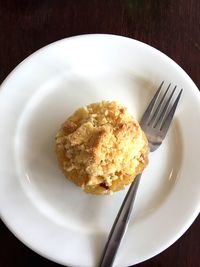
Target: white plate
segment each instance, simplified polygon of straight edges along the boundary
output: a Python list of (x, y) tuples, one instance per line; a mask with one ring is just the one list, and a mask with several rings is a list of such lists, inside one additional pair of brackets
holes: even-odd
[(179, 238), (191, 224), (199, 213), (200, 201), (200, 181), (199, 177), (200, 169), (199, 159), (200, 143), (199, 139), (200, 133), (200, 95), (195, 85), (185, 72), (173, 61), (157, 50), (145, 44), (128, 38), (110, 35), (84, 35), (58, 41), (36, 52), (21, 63), (8, 77), (1, 86), (0, 99), (0, 119), (1, 123), (0, 136), (0, 210), (2, 219), (12, 232), (24, 243), (38, 253), (54, 261), (65, 265), (76, 266), (95, 266), (99, 259), (110, 228), (126, 192), (122, 191), (111, 196), (92, 196), (84, 193), (64, 177), (58, 166), (54, 151), (54, 136), (60, 125), (68, 115), (80, 106), (105, 99), (116, 100), (124, 104), (135, 117), (139, 119), (153, 93), (162, 80), (176, 84), (180, 88), (184, 88), (184, 93), (170, 132), (161, 148), (150, 156), (150, 163), (143, 175), (131, 221), (126, 235), (115, 262), (115, 266), (128, 266), (145, 260), (164, 250)]

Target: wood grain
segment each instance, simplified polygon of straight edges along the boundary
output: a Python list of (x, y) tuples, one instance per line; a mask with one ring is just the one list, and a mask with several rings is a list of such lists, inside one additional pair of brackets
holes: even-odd
[[(53, 0), (7, 0), (9, 1), (0, 0), (0, 83), (4, 80), (11, 70), (19, 63), (29, 55), (40, 48), (50, 43), (65, 37), (88, 33), (109, 33), (127, 36), (147, 43), (162, 51), (178, 63), (191, 77), (198, 87), (200, 87), (200, 0), (194, 0), (163, 1), (159, 0), (98, 0), (61, 0), (57, 1)], [(170, 266), (179, 267), (200, 267), (200, 218), (197, 219), (189, 229), (175, 244), (159, 255), (143, 263), (136, 265), (139, 267), (166, 267)], [(35, 267), (39, 266), (48, 267), (56, 267), (61, 266), (43, 258), (32, 251), (15, 238), (13, 234), (0, 221), (0, 266), (7, 267)]]

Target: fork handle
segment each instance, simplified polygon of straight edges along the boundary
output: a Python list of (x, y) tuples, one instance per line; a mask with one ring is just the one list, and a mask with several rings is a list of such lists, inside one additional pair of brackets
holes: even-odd
[(118, 213), (111, 230), (106, 244), (104, 250), (99, 267), (111, 267), (113, 264), (116, 254), (126, 230), (128, 225), (130, 216), (134, 202), (141, 176), (141, 174), (140, 174), (135, 177), (135, 178), (128, 191), (121, 207)]

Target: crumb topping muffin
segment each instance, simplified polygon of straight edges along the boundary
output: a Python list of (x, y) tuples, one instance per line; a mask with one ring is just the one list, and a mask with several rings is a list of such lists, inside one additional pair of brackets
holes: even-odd
[(127, 111), (125, 107), (116, 102), (103, 101), (99, 103), (95, 103), (79, 109), (63, 123), (56, 136), (56, 151), (59, 163), (66, 177), (68, 178), (88, 193), (99, 194), (109, 194), (122, 189), (133, 181), (136, 175), (143, 171), (148, 162), (148, 143), (145, 135), (138, 123)]

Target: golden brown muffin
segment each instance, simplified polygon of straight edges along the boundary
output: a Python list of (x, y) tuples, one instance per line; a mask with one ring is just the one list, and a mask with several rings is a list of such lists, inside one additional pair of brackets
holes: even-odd
[(104, 101), (99, 103), (95, 103), (79, 109), (65, 121), (61, 128), (56, 135), (56, 151), (59, 162), (66, 177), (68, 178), (88, 193), (99, 194), (108, 194), (122, 189), (133, 181), (136, 175), (143, 171), (148, 162), (148, 143), (144, 133), (135, 119), (129, 115), (126, 108), (115, 102)]

